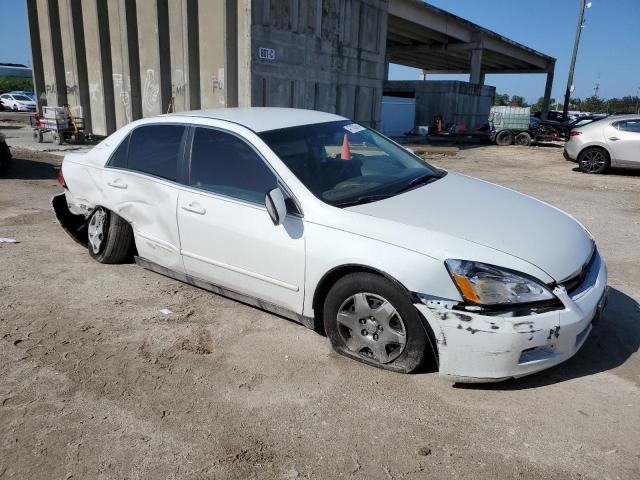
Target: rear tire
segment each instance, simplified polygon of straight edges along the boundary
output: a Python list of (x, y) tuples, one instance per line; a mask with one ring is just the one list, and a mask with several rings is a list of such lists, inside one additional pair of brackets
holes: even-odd
[(88, 241), (87, 243), (90, 256), (101, 263), (108, 264), (124, 263), (130, 257), (133, 243), (133, 233), (131, 227), (126, 221), (116, 214), (108, 210), (101, 207), (95, 207), (88, 224)]
[(497, 145), (501, 146), (505, 146), (513, 144), (514, 138), (513, 133), (507, 130), (503, 130), (497, 133), (495, 140)]
[(610, 156), (604, 149), (596, 147), (589, 147), (580, 153), (578, 157), (579, 170), (584, 173), (597, 174), (601, 174), (607, 171), (610, 167)]
[(412, 373), (419, 369), (427, 359), (434, 359), (435, 351), (429, 334), (420, 314), (405, 291), (384, 277), (374, 274), (361, 272), (347, 275), (338, 280), (330, 290), (324, 302), (323, 315), (325, 331), (337, 353), (376, 367), (404, 373)]
[(530, 146), (532, 140), (531, 135), (527, 132), (520, 132), (515, 138), (515, 143), (516, 145), (525, 146)]

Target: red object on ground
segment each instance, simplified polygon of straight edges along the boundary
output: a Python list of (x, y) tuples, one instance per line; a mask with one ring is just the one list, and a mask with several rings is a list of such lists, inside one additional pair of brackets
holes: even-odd
[(345, 132), (344, 136), (341, 153), (341, 160), (345, 160), (346, 161), (351, 159), (348, 138), (347, 134)]
[(66, 188), (66, 183), (63, 175), (62, 166), (60, 166), (58, 172), (58, 182), (62, 187)]

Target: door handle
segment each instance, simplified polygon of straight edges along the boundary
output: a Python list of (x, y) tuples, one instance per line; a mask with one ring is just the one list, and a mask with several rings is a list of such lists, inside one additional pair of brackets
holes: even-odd
[(112, 187), (122, 189), (126, 189), (128, 185), (117, 180), (112, 182), (111, 181), (107, 182), (108, 185)]
[(609, 137), (609, 140), (613, 141), (617, 141), (621, 139), (618, 137)]
[(191, 203), (187, 203), (183, 204), (181, 208), (186, 211), (194, 213), (201, 215), (203, 215), (206, 213), (206, 209), (201, 207), (197, 202), (189, 202)]

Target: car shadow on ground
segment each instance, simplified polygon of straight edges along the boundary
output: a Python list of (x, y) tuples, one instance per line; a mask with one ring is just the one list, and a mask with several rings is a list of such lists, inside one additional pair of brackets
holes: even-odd
[(0, 180), (6, 179), (23, 180), (39, 180), (56, 179), (58, 174), (58, 168), (51, 163), (43, 161), (24, 159), (17, 157), (13, 157), (12, 161), (8, 169), (4, 174), (0, 176)]
[(640, 306), (637, 301), (616, 289), (611, 287), (607, 305), (601, 316), (600, 320), (583, 346), (573, 357), (562, 364), (545, 371), (518, 379), (512, 379), (501, 383), (479, 384), (456, 384), (455, 388), (485, 390), (518, 390), (541, 387), (595, 374), (613, 369), (625, 363), (630, 356), (638, 351), (640, 344)]
[[(603, 175), (612, 176), (640, 176), (640, 168), (626, 168), (612, 167)], [(575, 172), (582, 173), (578, 167), (571, 169)]]

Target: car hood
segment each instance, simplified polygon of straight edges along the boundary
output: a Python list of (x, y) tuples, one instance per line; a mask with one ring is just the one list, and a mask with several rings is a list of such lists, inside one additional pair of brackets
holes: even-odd
[(593, 249), (593, 241), (585, 230), (575, 219), (558, 209), (526, 195), (480, 180), (451, 172), (438, 181), (381, 201), (350, 207), (350, 211), (395, 222), (461, 239), (511, 255), (534, 265), (545, 272), (556, 281), (564, 280), (580, 269), (588, 259)]

